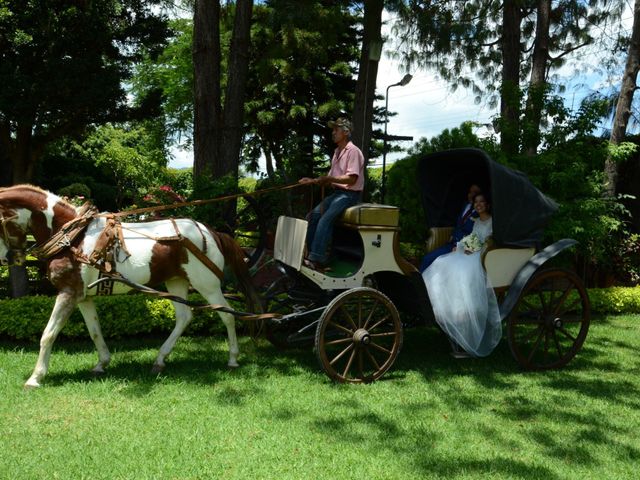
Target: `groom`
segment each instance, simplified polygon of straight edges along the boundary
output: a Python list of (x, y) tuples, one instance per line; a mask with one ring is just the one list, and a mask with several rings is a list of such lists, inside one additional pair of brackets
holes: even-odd
[(478, 216), (473, 208), (473, 198), (482, 192), (480, 187), (476, 184), (471, 184), (468, 191), (467, 200), (464, 207), (456, 221), (452, 235), (447, 243), (424, 256), (419, 269), (420, 273), (427, 269), (436, 258), (440, 256), (451, 252), (458, 242), (465, 236), (471, 233), (473, 226), (473, 218)]

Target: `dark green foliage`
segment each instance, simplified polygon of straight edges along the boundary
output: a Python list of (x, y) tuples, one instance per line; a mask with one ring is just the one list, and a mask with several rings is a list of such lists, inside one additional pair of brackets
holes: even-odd
[(87, 199), (91, 198), (91, 191), (89, 187), (83, 183), (73, 183), (69, 185), (58, 190), (56, 193), (67, 198), (71, 199), (75, 197), (81, 197)]
[[(144, 333), (171, 332), (175, 323), (175, 313), (169, 300), (159, 300), (142, 295), (125, 295), (109, 297), (97, 297), (95, 301), (103, 333), (106, 338), (129, 336)], [(55, 298), (47, 296), (33, 296), (7, 300), (0, 300), (0, 335), (14, 338), (35, 340), (41, 336), (53, 308)], [(217, 314), (210, 309), (194, 310), (194, 318), (187, 330), (187, 334), (208, 334), (221, 332), (224, 328)], [(76, 308), (60, 334), (67, 337), (87, 337), (88, 333), (80, 312)], [(196, 302), (205, 303), (199, 295), (190, 295), (189, 300)]]
[(109, 124), (93, 129), (82, 139), (77, 141), (70, 138), (66, 138), (52, 144), (48, 148), (36, 177), (36, 182), (42, 187), (62, 195), (73, 184), (84, 184), (90, 189), (90, 195), (86, 195), (102, 210), (117, 211), (134, 202), (140, 194), (144, 195), (152, 186), (165, 184), (166, 154), (163, 143), (156, 138), (154, 130), (145, 122), (135, 122), (130, 124), (113, 125)]
[(149, 117), (157, 114), (157, 97), (141, 99), (135, 108), (129, 105), (125, 88), (133, 63), (140, 60), (143, 50), (153, 56), (158, 53), (168, 33), (164, 18), (153, 13), (152, 8), (156, 1), (144, 2), (137, 0), (110, 0), (86, 2), (49, 0), (28, 2), (13, 0), (2, 2), (3, 10), (0, 20), (0, 133), (12, 159), (13, 177), (19, 181), (33, 181), (33, 171), (48, 144), (66, 136), (82, 135), (88, 126)]
[[(534, 184), (559, 204), (559, 209), (546, 230), (547, 243), (564, 238), (575, 238), (579, 243), (576, 252), (576, 266), (588, 283), (595, 285), (606, 280), (602, 277), (614, 273), (618, 281), (629, 282), (637, 275), (637, 269), (628, 259), (628, 213), (618, 199), (608, 197), (605, 192), (604, 164), (610, 149), (607, 141), (591, 136), (607, 107), (603, 99), (593, 98), (584, 102), (576, 113), (571, 113), (561, 105), (556, 105), (554, 116), (554, 126), (546, 137), (548, 148), (535, 157), (519, 156), (511, 159), (511, 166), (525, 172)], [(620, 155), (627, 157), (634, 152), (626, 146)]]

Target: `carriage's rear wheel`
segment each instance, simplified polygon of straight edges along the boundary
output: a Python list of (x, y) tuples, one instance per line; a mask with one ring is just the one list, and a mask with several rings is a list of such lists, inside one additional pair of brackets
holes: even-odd
[(402, 326), (397, 309), (387, 297), (378, 291), (370, 288), (362, 287), (349, 290), (339, 295), (330, 302), (319, 321), (315, 338), (315, 351), (320, 364), (329, 377), (339, 382), (360, 383), (368, 383), (382, 376), (393, 364), (401, 348), (403, 337)]
[(562, 367), (568, 363), (581, 348), (588, 332), (590, 321), (590, 305), (587, 293), (580, 278), (572, 272), (561, 269), (549, 269), (538, 273), (529, 281), (507, 321), (507, 332), (509, 345), (514, 357), (522, 367), (531, 370), (542, 370)]

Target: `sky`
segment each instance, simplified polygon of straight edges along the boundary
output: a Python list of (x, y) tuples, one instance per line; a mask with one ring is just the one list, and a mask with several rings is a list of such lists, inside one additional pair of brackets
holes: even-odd
[[(401, 69), (397, 62), (389, 58), (384, 49), (392, 47), (392, 41), (387, 41), (383, 50), (377, 77), (377, 93), (384, 95), (387, 87), (400, 81), (406, 72), (414, 76), (408, 85), (389, 88), (388, 110), (397, 114), (388, 118), (387, 133), (391, 135), (413, 136), (413, 141), (400, 142), (397, 144), (406, 149), (423, 137), (431, 138), (439, 134), (445, 129), (457, 128), (463, 121), (471, 121), (481, 124), (489, 124), (498, 111), (489, 109), (486, 105), (475, 105), (474, 96), (469, 90), (459, 89), (453, 94), (446, 83), (436, 78), (432, 73), (420, 70), (407, 72)], [(568, 107), (577, 109), (581, 100), (594, 91), (608, 87), (602, 76), (591, 73), (575, 77), (571, 68), (567, 67), (566, 71), (559, 73), (567, 76), (568, 87), (564, 95)], [(193, 152), (173, 149), (172, 153), (174, 157), (170, 162), (170, 166), (176, 168), (192, 167)], [(404, 157), (403, 152), (387, 154), (387, 164), (392, 163), (395, 159)], [(485, 127), (479, 127), (477, 133), (482, 136), (493, 132)], [(632, 14), (624, 16), (630, 31)], [(376, 159), (376, 167), (381, 165), (382, 159)], [(379, 105), (384, 107), (384, 98)], [(384, 28), (388, 31), (388, 20)]]

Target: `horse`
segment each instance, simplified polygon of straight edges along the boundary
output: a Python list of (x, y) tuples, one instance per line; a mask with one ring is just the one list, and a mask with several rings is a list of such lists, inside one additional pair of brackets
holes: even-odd
[[(39, 387), (48, 370), (53, 343), (76, 306), (80, 311), (98, 353), (98, 361), (91, 371), (95, 374), (102, 374), (110, 362), (111, 356), (102, 333), (93, 299), (98, 288), (87, 288), (108, 270), (136, 284), (152, 286), (164, 284), (169, 294), (185, 300), (190, 285), (210, 303), (230, 307), (221, 290), (222, 278), (221, 272), (226, 262), (237, 278), (240, 288), (245, 294), (249, 308), (259, 307), (259, 299), (250, 279), (243, 251), (232, 237), (213, 231), (203, 224), (187, 218), (163, 219), (140, 223), (116, 223), (117, 227), (108, 237), (112, 239), (109, 261), (105, 260), (104, 252), (95, 247), (104, 240), (110, 218), (105, 214), (98, 214), (96, 209), (95, 214), (87, 217), (87, 225), (73, 238), (62, 235), (57, 243), (62, 245), (47, 260), (47, 274), (57, 293), (54, 307), (41, 337), (39, 355), (33, 372), (25, 384), (26, 389)], [(32, 234), (38, 247), (65, 232), (64, 227), (80, 219), (81, 211), (57, 195), (26, 183), (0, 189), (0, 264), (21, 264), (24, 256), (27, 234)], [(188, 305), (172, 300), (176, 317), (175, 327), (160, 348), (151, 371), (158, 374), (165, 368), (165, 361), (192, 318), (192, 312)], [(235, 319), (232, 314), (217, 310), (227, 330), (229, 354), (228, 367), (237, 367), (239, 350), (235, 327)], [(113, 281), (113, 294), (127, 293), (133, 288), (128, 284)]]

